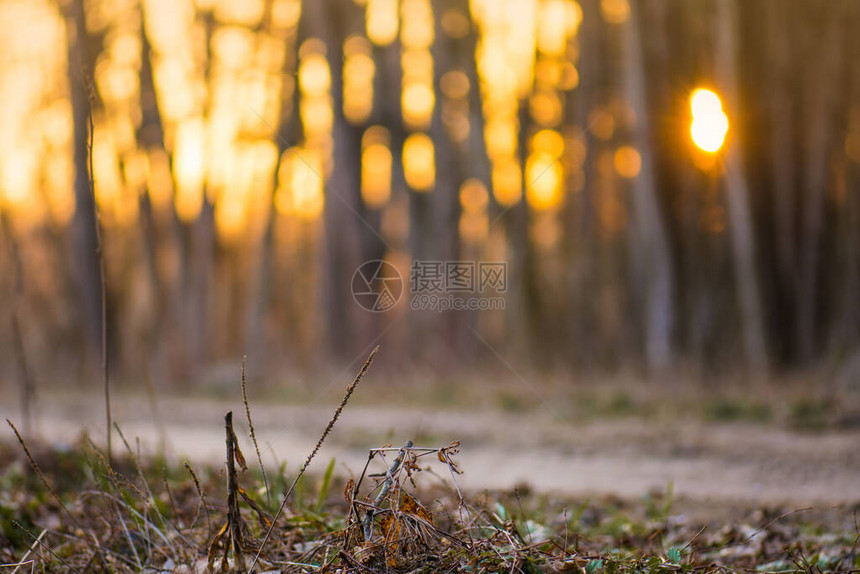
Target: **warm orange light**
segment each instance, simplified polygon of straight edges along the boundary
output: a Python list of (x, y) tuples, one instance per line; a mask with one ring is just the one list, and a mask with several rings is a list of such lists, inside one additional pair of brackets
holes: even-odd
[(471, 177), (462, 183), (460, 189), (460, 202), (464, 212), (475, 214), (484, 212), (488, 204), (489, 196), (486, 188), (480, 180)]
[(397, 36), (399, 26), (397, 4), (397, 0), (368, 0), (366, 10), (366, 25), (368, 38), (375, 44), (381, 46), (388, 46)]
[(534, 151), (542, 151), (547, 153), (554, 158), (560, 157), (564, 151), (565, 147), (564, 139), (557, 131), (546, 129), (538, 132), (531, 138), (531, 149)]
[(74, 179), (74, 168), (70, 154), (61, 151), (50, 154), (46, 159), (43, 174), (45, 185), (45, 193), (49, 210), (54, 221), (59, 225), (65, 225), (71, 220), (75, 210), (75, 199), (72, 187)]
[(522, 173), (519, 164), (512, 158), (493, 165), (492, 173), (493, 193), (497, 203), (503, 207), (508, 207), (519, 202), (522, 195)]
[(435, 155), (434, 144), (430, 137), (422, 133), (414, 133), (406, 138), (403, 147), (403, 155), (404, 175), (407, 183), (413, 190), (423, 192), (430, 191), (435, 184)]
[(252, 231), (263, 229), (263, 223), (268, 217), (271, 206), (270, 200), (274, 183), (274, 178), (279, 158), (277, 145), (269, 140), (258, 140), (245, 146), (246, 164), (240, 168), (245, 174), (241, 185), (245, 191), (243, 196), (247, 212), (247, 220), (252, 227)]
[(494, 118), (487, 121), (484, 129), (487, 152), (491, 159), (495, 160), (500, 158), (512, 156), (516, 152), (517, 146), (517, 128), (513, 120), (498, 118)]
[(561, 76), (558, 83), (558, 88), (564, 91), (574, 90), (579, 84), (579, 72), (573, 63), (566, 62), (561, 65)]
[(26, 228), (37, 225), (44, 220), (44, 205), (40, 200), (35, 188), (36, 176), (39, 159), (33, 147), (28, 146), (26, 150), (17, 150), (9, 149), (6, 157), (0, 158), (0, 211), (7, 210), (14, 214), (14, 224)]
[(460, 235), (462, 239), (468, 242), (477, 242), (481, 241), (487, 237), (489, 228), (489, 218), (486, 212), (476, 213), (471, 213), (465, 212), (461, 214), (458, 226)]
[(440, 79), (440, 89), (445, 96), (450, 99), (463, 99), (468, 95), (470, 87), (470, 83), (468, 78), (464, 72), (457, 70), (452, 70), (445, 73)]
[(612, 24), (621, 24), (627, 21), (630, 16), (630, 9), (629, 0), (601, 0), (601, 13), (605, 21)]
[(96, 199), (101, 209), (101, 214), (105, 223), (123, 225), (131, 223), (137, 217), (138, 197), (136, 193), (129, 193), (122, 181), (115, 142), (111, 135), (109, 126), (103, 121), (96, 120), (92, 154)]
[(565, 22), (567, 26), (567, 31), (569, 35), (575, 35), (582, 21), (583, 15), (581, 6), (577, 0), (568, 0), (565, 4)]
[(178, 121), (194, 112), (195, 103), (194, 98), (195, 91), (191, 76), (188, 71), (186, 63), (177, 57), (168, 56), (154, 62), (154, 81), (158, 96), (159, 108), (165, 121), (169, 122)]
[(454, 38), (462, 38), (468, 35), (471, 25), (469, 18), (464, 12), (455, 8), (449, 8), (443, 12), (440, 21), (441, 27), (446, 34)]
[(482, 94), (486, 97), (492, 94), (504, 100), (514, 100), (526, 97), (533, 88), (533, 73), (538, 29), (537, 20), (536, 2), (531, 1), (503, 2), (483, 0), (470, 1), (472, 16), (480, 31), (480, 39), (476, 48), (477, 67), (481, 83)]
[(403, 79), (404, 83), (411, 83), (415, 82), (429, 84), (433, 84), (433, 60), (432, 55), (429, 50), (423, 49), (411, 49), (402, 51), (401, 58), (401, 65), (403, 72)]
[(107, 58), (100, 60), (96, 67), (95, 74), (96, 82), (99, 88), (99, 92), (108, 103), (121, 103), (136, 95), (138, 87), (138, 79), (136, 70)]
[(595, 137), (602, 140), (609, 140), (614, 134), (616, 125), (615, 118), (612, 112), (607, 107), (596, 109), (588, 115), (588, 128)]
[(240, 236), (242, 231), (245, 227), (246, 221), (246, 210), (247, 204), (241, 195), (227, 192), (223, 194), (216, 204), (214, 217), (217, 230), (219, 235), (223, 238), (232, 240)]
[(562, 168), (558, 161), (546, 152), (541, 151), (530, 154), (526, 164), (527, 198), (529, 205), (536, 210), (542, 210), (554, 207), (560, 203), (561, 195)]
[(540, 53), (552, 57), (563, 57), (566, 48), (570, 27), (567, 22), (567, 18), (569, 11), (567, 5), (569, 0), (545, 0), (539, 4), (538, 13), (538, 21), (539, 33), (537, 37), (537, 48)]
[(265, 11), (265, 3), (261, 0), (244, 1), (242, 2), (216, 2), (214, 7), (215, 9), (215, 18), (220, 22), (251, 27), (258, 25), (262, 19)]
[(719, 97), (712, 91), (704, 89), (697, 89), (691, 94), (690, 103), (692, 116), (691, 131), (691, 136), (695, 144), (704, 151), (711, 153), (718, 151), (722, 146), (729, 127), (728, 119), (722, 109), (722, 104)]
[(532, 95), (530, 99), (530, 111), (531, 115), (539, 124), (550, 127), (558, 126), (561, 123), (563, 111), (563, 107), (558, 93), (553, 90), (541, 90)]
[(309, 137), (318, 137), (331, 132), (334, 120), (331, 98), (327, 96), (304, 98), (301, 103), (300, 114), (305, 132)]
[(561, 237), (561, 227), (557, 213), (552, 211), (543, 211), (535, 214), (529, 226), (529, 236), (532, 242), (538, 247), (545, 250), (552, 249), (558, 242)]
[(345, 58), (344, 63), (343, 109), (346, 119), (355, 124), (366, 122), (372, 112), (373, 102), (373, 82), (375, 74), (375, 63), (371, 56), (369, 43), (363, 38), (354, 36), (346, 41), (344, 47)]
[(281, 165), (278, 172), (278, 188), (275, 194), (275, 205), (280, 213), (310, 220), (319, 217), (324, 207), (323, 178), (323, 163), (321, 155), (317, 150), (300, 147), (284, 151), (281, 161)]
[(176, 185), (175, 205), (178, 217), (183, 221), (188, 222), (196, 218), (202, 206), (203, 200), (203, 183), (205, 171), (204, 156), (204, 127), (202, 119), (190, 119), (178, 125), (176, 129), (173, 166)]
[(718, 96), (712, 91), (705, 89), (697, 89), (691, 93), (690, 100), (691, 110), (693, 116), (702, 115), (722, 111), (722, 103)]
[(468, 101), (462, 100), (448, 100), (442, 103), (441, 114), (441, 118), (448, 134), (452, 140), (459, 143), (465, 141), (468, 137), (471, 130)]
[(0, 192), (4, 201), (13, 204), (22, 203), (33, 192), (32, 185), (37, 165), (37, 156), (29, 150), (10, 150), (7, 156), (0, 161)]
[(392, 156), (389, 146), (390, 137), (388, 131), (380, 126), (373, 126), (366, 131), (362, 139), (361, 194), (363, 200), (368, 207), (379, 208), (388, 203), (391, 191), (391, 176)]
[(401, 9), (402, 22), (401, 39), (402, 45), (408, 49), (412, 48), (425, 49), (429, 48), (434, 38), (434, 19), (429, 0), (402, 0)]
[(423, 83), (408, 83), (403, 87), (401, 104), (404, 122), (409, 129), (425, 129), (429, 127), (432, 119), (432, 115), (435, 104), (435, 94), (431, 85)]
[(316, 53), (307, 55), (301, 62), (298, 73), (300, 88), (303, 94), (311, 96), (318, 96), (327, 93), (330, 87), (331, 79), (329, 67), (328, 63), (324, 55)]
[(272, 5), (271, 10), (271, 20), (273, 25), (278, 28), (284, 29), (293, 27), (297, 25), (301, 15), (301, 0), (275, 0)]
[(621, 177), (629, 179), (635, 178), (639, 173), (641, 169), (641, 157), (639, 153), (635, 148), (628, 146), (622, 146), (616, 150), (613, 160), (614, 166), (616, 171)]
[(154, 208), (159, 209), (165, 209), (170, 205), (173, 194), (173, 181), (170, 172), (170, 159), (167, 153), (161, 147), (156, 147), (151, 149), (148, 153), (147, 178), (146, 182), (150, 198)]
[(147, 158), (145, 153), (140, 150), (135, 150), (125, 155), (123, 162), (123, 173), (128, 189), (138, 194), (145, 188), (147, 172)]
[(390, 185), (392, 156), (388, 147), (383, 144), (377, 143), (369, 146), (362, 152), (362, 183), (361, 190), (362, 198), (368, 207), (377, 208), (386, 204), (390, 196)]
[(59, 99), (39, 113), (39, 123), (43, 134), (48, 143), (53, 147), (58, 148), (66, 145), (71, 142), (73, 129), (72, 122), (72, 110), (70, 101), (67, 99)]

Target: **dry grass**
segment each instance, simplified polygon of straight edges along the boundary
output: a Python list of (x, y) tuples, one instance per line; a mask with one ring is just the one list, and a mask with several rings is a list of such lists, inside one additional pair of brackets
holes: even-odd
[[(781, 572), (860, 571), (856, 509), (843, 509), (825, 521), (806, 512), (758, 511), (737, 524), (697, 525), (672, 512), (672, 491), (634, 506), (613, 501), (583, 502), (559, 501), (517, 490), (512, 493), (463, 493), (457, 484), (459, 448), (457, 441), (444, 447), (390, 446), (371, 448), (361, 474), (344, 480), (334, 476), (333, 460), (323, 475), (309, 478), (305, 472), (372, 361), (371, 353), (303, 465), (290, 474), (283, 467), (264, 481), (262, 471), (248, 470), (233, 427), (232, 412), (225, 417), (226, 463), (222, 469), (192, 469), (190, 464), (142, 458), (116, 427), (127, 451), (113, 460), (84, 436), (73, 450), (60, 451), (27, 442), (10, 423), (23, 448), (0, 447), (0, 456), (9, 463), (0, 474), (0, 572), (404, 572), (459, 571), (482, 572), (688, 572), (777, 571)], [(278, 506), (270, 503), (272, 493), (284, 493)]]

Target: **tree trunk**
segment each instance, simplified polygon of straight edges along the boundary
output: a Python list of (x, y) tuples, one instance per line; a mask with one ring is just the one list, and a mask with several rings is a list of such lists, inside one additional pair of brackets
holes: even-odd
[(86, 351), (83, 355), (91, 358), (87, 366), (95, 365), (96, 358), (101, 345), (101, 318), (102, 300), (97, 245), (95, 210), (95, 200), (90, 181), (88, 156), (89, 134), (89, 115), (91, 111), (90, 93), (94, 90), (92, 77), (85, 66), (88, 61), (86, 57), (87, 35), (83, 0), (74, 0), (71, 6), (69, 58), (68, 65), (73, 121), (75, 177), (74, 181), (75, 213), (71, 230), (76, 272), (76, 281), (80, 298), (80, 310)]
[[(745, 177), (741, 150), (737, 137), (730, 136), (725, 154), (726, 186), (735, 279), (740, 308), (743, 344), (749, 366), (756, 372), (766, 371), (768, 361), (764, 330), (762, 302), (756, 264), (756, 248), (748, 189)], [(726, 111), (731, 121), (740, 117), (739, 111), (736, 63), (738, 54), (735, 36), (737, 25), (737, 6), (735, 0), (719, 0), (717, 4), (716, 27), (716, 58), (715, 67), (717, 83), (722, 89)], [(741, 130), (736, 129), (732, 131), (736, 134)]]
[(674, 324), (674, 273), (668, 244), (666, 228), (658, 199), (653, 153), (653, 143), (644, 74), (644, 50), (640, 36), (640, 24), (635, 1), (631, 6), (631, 14), (626, 23), (622, 25), (623, 61), (623, 87), (627, 100), (635, 112), (635, 125), (633, 129), (633, 142), (641, 157), (641, 169), (632, 186), (634, 218), (632, 233), (634, 243), (628, 253), (633, 259), (634, 282), (645, 292), (641, 294), (644, 333), (645, 355), (649, 369), (660, 370), (667, 368), (673, 360), (672, 335)]
[(801, 213), (800, 224), (801, 228), (799, 278), (797, 305), (797, 350), (800, 360), (806, 362), (812, 359), (819, 345), (820, 283), (820, 270), (825, 191), (827, 185), (829, 150), (833, 135), (833, 107), (842, 85), (838, 77), (841, 66), (841, 57), (844, 44), (841, 40), (844, 28), (842, 2), (831, 2), (823, 11), (825, 29), (820, 32), (822, 37), (827, 39), (819, 44), (820, 52), (810, 60), (813, 64), (812, 75), (805, 83), (804, 102), (806, 121), (804, 134), (806, 163), (802, 184)]

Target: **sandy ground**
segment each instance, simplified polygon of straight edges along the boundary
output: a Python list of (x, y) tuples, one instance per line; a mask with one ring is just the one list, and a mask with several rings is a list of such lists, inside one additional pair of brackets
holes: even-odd
[[(540, 415), (376, 407), (348, 406), (311, 468), (320, 471), (335, 456), (343, 473), (359, 473), (367, 457), (367, 448), (389, 443), (399, 445), (412, 437), (418, 446), (438, 447), (460, 439), (461, 486), (473, 489), (505, 489), (526, 484), (537, 491), (577, 497), (610, 495), (633, 499), (653, 490), (665, 491), (671, 481), (678, 497), (712, 503), (770, 505), (831, 505), (860, 503), (860, 430), (820, 434), (798, 433), (771, 426), (733, 423), (719, 424), (690, 421), (655, 425), (634, 419), (614, 420), (583, 424), (552, 421), (552, 417)], [(144, 455), (163, 447), (168, 458), (179, 462), (186, 457), (195, 464), (219, 464), (224, 456), (223, 414), (232, 408), (247, 459), (255, 459), (246, 431), (244, 407), (240, 401), (159, 397), (157, 417), (144, 397), (118, 396), (113, 401), (113, 416), (129, 439), (139, 438)], [(265, 465), (272, 468), (284, 460), (292, 471), (306, 458), (332, 414), (332, 405), (299, 406), (252, 403), (254, 422)], [(52, 443), (71, 443), (86, 427), (97, 441), (104, 435), (103, 398), (94, 394), (53, 394), (40, 397), (36, 433)], [(2, 401), (0, 415), (20, 423), (20, 416), (13, 404)], [(0, 432), (0, 440), (15, 440), (9, 429)], [(437, 473), (448, 474), (444, 466), (435, 462)]]

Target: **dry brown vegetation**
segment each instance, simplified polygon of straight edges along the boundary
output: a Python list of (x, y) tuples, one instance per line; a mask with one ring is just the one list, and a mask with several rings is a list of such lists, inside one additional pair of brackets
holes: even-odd
[[(697, 523), (673, 511), (672, 488), (637, 505), (615, 501), (559, 501), (525, 491), (465, 493), (457, 486), (459, 443), (433, 448), (405, 445), (371, 448), (361, 473), (346, 480), (336, 477), (334, 459), (323, 474), (310, 478), (304, 474), (373, 359), (372, 353), (302, 466), (290, 472), (284, 464), (265, 480), (263, 467), (249, 468), (233, 427), (232, 412), (225, 415), (226, 461), (225, 467), (195, 469), (188, 463), (141, 457), (139, 444), (131, 444), (115, 425), (125, 452), (111, 459), (85, 435), (72, 449), (59, 450), (26, 440), (9, 421), (20, 442), (17, 452), (3, 446), (2, 459), (11, 461), (0, 476), (0, 564), (9, 572), (398, 572), (431, 571), (515, 572), (558, 571), (594, 573), (623, 571), (678, 572), (767, 571), (790, 572), (859, 571), (857, 508), (841, 507), (827, 511), (766, 509), (753, 511), (735, 524)], [(251, 428), (251, 409), (244, 403)]]

